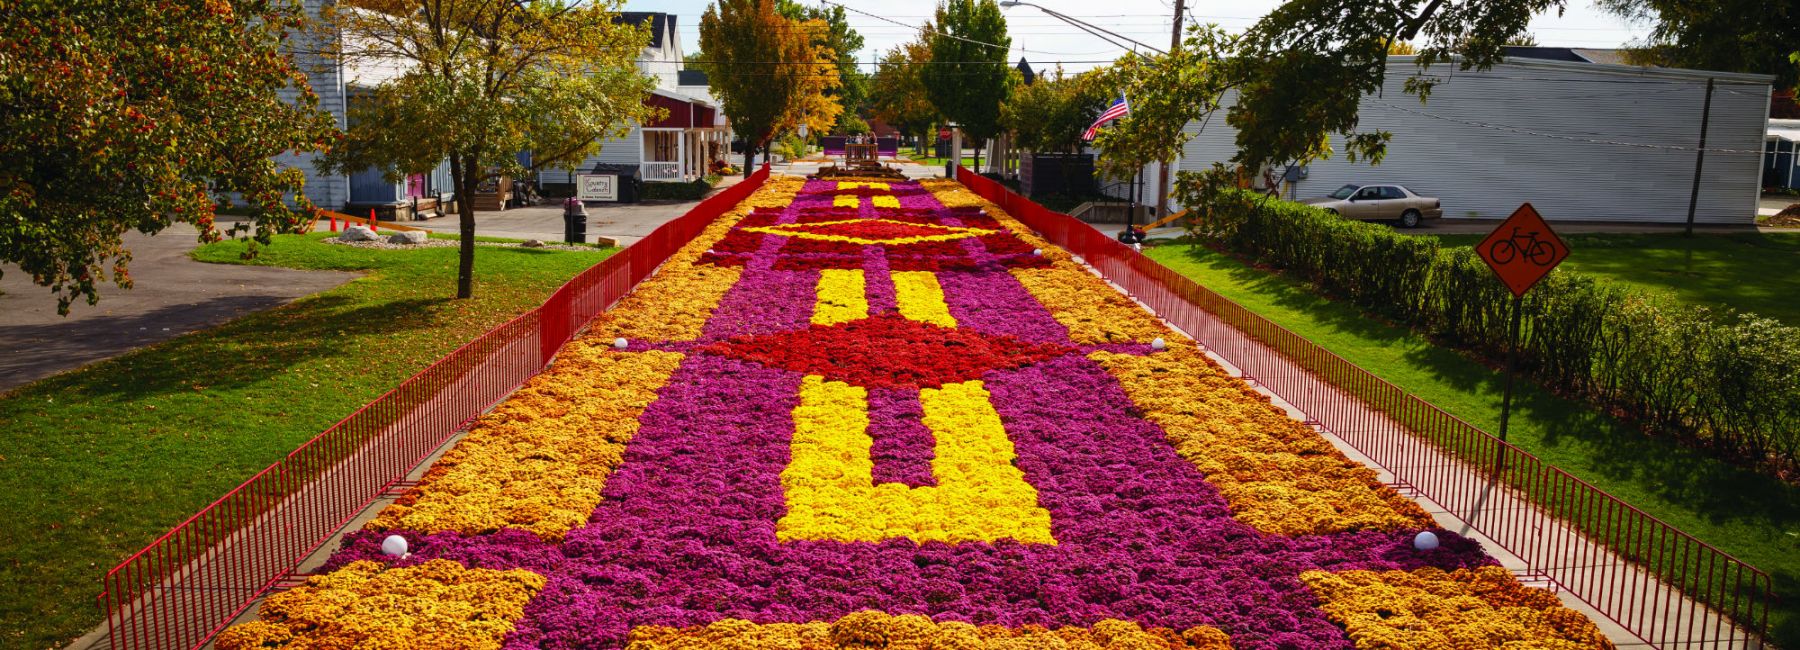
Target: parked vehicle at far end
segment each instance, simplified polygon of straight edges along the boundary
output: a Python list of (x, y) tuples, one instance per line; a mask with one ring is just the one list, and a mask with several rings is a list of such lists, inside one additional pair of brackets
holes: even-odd
[(1440, 219), (1443, 213), (1439, 199), (1419, 195), (1403, 186), (1395, 184), (1373, 184), (1369, 185), (1347, 184), (1325, 197), (1305, 199), (1302, 203), (1315, 206), (1349, 219), (1395, 221), (1404, 228), (1418, 227), (1424, 219)]

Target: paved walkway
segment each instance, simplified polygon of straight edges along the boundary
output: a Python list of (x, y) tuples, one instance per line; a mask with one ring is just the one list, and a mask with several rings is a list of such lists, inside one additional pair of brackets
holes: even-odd
[[(699, 201), (651, 201), (636, 203), (592, 203), (587, 206), (588, 218), (587, 234), (589, 243), (598, 242), (600, 237), (609, 238), (624, 246), (635, 243), (661, 225), (681, 216), (697, 205)], [(476, 216), (476, 235), (483, 236), (522, 239), (536, 239), (548, 242), (561, 241), (563, 237), (562, 207), (559, 201), (552, 204), (518, 208), (502, 211), (477, 211)], [(402, 225), (444, 234), (460, 233), (458, 218), (453, 214), (428, 220), (406, 222)], [(714, 193), (739, 182), (742, 176), (733, 176), (723, 180)]]
[(180, 223), (153, 237), (131, 232), (123, 238), (133, 257), (130, 267), (135, 286), (127, 291), (108, 282), (100, 286), (101, 301), (92, 307), (78, 300), (67, 317), (56, 314), (56, 302), (47, 288), (37, 286), (15, 266), (7, 265), (0, 280), (0, 392), (49, 376), (201, 329), (214, 326), (252, 312), (270, 308), (341, 284), (358, 276), (352, 273), (204, 263), (192, 260), (187, 254), (198, 246), (196, 229)]

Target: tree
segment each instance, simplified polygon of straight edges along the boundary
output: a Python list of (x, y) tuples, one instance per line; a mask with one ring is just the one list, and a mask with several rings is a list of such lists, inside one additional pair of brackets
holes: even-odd
[(814, 36), (828, 31), (828, 26), (821, 20), (789, 21), (795, 28), (789, 30), (790, 37), (784, 40), (782, 60), (798, 75), (797, 91), (790, 99), (788, 110), (778, 126), (783, 129), (804, 125), (814, 134), (826, 134), (836, 125), (845, 108), (838, 93), (840, 80), (837, 55), (831, 48), (828, 40)]
[(861, 70), (856, 61), (865, 43), (864, 38), (849, 25), (845, 9), (841, 6), (833, 5), (828, 8), (804, 3), (797, 0), (777, 0), (777, 12), (797, 24), (806, 24), (810, 21), (822, 21), (825, 29), (809, 28), (802, 31), (814, 38), (815, 42), (835, 52), (834, 64), (839, 84), (830, 94), (842, 108), (838, 120), (831, 130), (843, 131), (867, 104), (869, 97), (869, 75)]
[(1410, 42), (1395, 40), (1391, 40), (1387, 46), (1387, 54), (1390, 56), (1408, 56), (1417, 54), (1417, 49)]
[[(929, 44), (932, 63), (924, 68), (923, 79), (929, 97), (942, 115), (957, 124), (977, 142), (982, 142), (998, 134), (1000, 127), (1000, 105), (1007, 99), (1009, 71), (1006, 58), (1010, 43), (1004, 18), (995, 0), (946, 0), (936, 10), (933, 30), (929, 32)], [(976, 166), (980, 166), (978, 148)]]
[(1509, 37), (1504, 43), (1505, 46), (1516, 47), (1538, 47), (1539, 43), (1534, 33), (1522, 33)]
[(1035, 83), (1017, 88), (1002, 107), (1002, 125), (1013, 133), (1014, 142), (1020, 149), (1043, 153), (1078, 153), (1084, 142), (1081, 136), (1115, 96), (1101, 72), (1093, 71), (1074, 76), (1065, 76), (1060, 67), (1051, 74), (1041, 77)]
[(814, 130), (835, 123), (837, 103), (824, 93), (837, 83), (836, 53), (804, 32), (809, 29), (824, 30), (824, 23), (798, 24), (776, 13), (774, 0), (719, 0), (707, 8), (700, 25), (701, 50), (708, 54), (709, 81), (735, 131), (746, 140), (744, 173), (749, 177), (757, 149), (765, 150), (775, 134), (804, 120)]
[[(448, 158), (459, 209), (461, 244), (457, 298), (472, 296), (475, 225), (473, 196), (483, 180), (545, 168), (571, 166), (598, 150), (599, 139), (624, 135), (633, 121), (644, 122), (656, 116), (643, 102), (655, 83), (636, 68), (636, 59), (648, 40), (647, 30), (615, 20), (622, 0), (571, 3), (560, 0), (343, 0), (322, 12), (322, 26), (333, 35), (328, 47), (344, 64), (398, 69), (399, 74), (349, 106), (350, 126), (341, 146), (324, 159), (323, 167), (341, 174), (370, 167), (384, 170), (391, 180), (433, 169)], [(531, 166), (519, 164), (517, 153), (531, 151)]]
[[(64, 315), (77, 297), (95, 305), (109, 271), (116, 286), (131, 287), (124, 232), (157, 233), (177, 222), (197, 226), (202, 242), (220, 238), (213, 218), (231, 190), (253, 207), (255, 239), (265, 244), (273, 233), (298, 231), (316, 210), (299, 192), (305, 179), (298, 170), (280, 168), (270, 158), (285, 151), (314, 151), (330, 146), (334, 130), (293, 62), (281, 52), (282, 39), (305, 18), (296, 2), (282, 0), (171, 3), (142, 0), (71, 2), (60, 0), (12, 0), (0, 14), (0, 261), (15, 263), (38, 284), (49, 288)], [(298, 88), (284, 101), (283, 88)]]
[(884, 54), (872, 80), (871, 109), (874, 116), (905, 134), (919, 136), (922, 142), (933, 126), (939, 115), (928, 94), (921, 75), (930, 62), (929, 38), (923, 30), (919, 38), (894, 47)]
[(1789, 59), (1800, 39), (1800, 2), (1790, 0), (1598, 0), (1603, 9), (1630, 20), (1653, 23), (1652, 33), (1645, 41), (1628, 50), (1628, 57), (1633, 63), (1720, 71), (1757, 73), (1777, 75), (1777, 88), (1794, 88), (1800, 79), (1800, 70)]

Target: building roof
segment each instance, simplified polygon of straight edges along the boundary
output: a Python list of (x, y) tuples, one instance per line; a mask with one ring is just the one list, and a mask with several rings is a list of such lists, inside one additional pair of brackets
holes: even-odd
[(1572, 48), (1562, 47), (1516, 46), (1505, 46), (1503, 49), (1506, 57), (1510, 59), (1516, 58), (1576, 62), (1593, 62), (1576, 53)]
[(1800, 120), (1790, 119), (1771, 119), (1768, 124), (1765, 140), (1785, 140), (1791, 142), (1800, 142)]
[(618, 22), (634, 25), (641, 25), (648, 20), (651, 24), (651, 39), (648, 47), (659, 48), (663, 46), (665, 34), (675, 28), (676, 15), (659, 12), (620, 12), (615, 19)]
[(706, 72), (701, 70), (694, 70), (684, 69), (677, 72), (677, 86), (708, 86), (710, 85), (708, 76)]

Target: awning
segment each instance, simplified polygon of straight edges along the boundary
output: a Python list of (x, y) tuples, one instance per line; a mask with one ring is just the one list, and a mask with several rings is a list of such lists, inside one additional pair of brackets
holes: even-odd
[(1777, 139), (1792, 142), (1800, 142), (1800, 120), (1771, 120), (1767, 128), (1766, 139)]
[(657, 89), (645, 99), (645, 105), (665, 109), (668, 113), (664, 119), (645, 124), (645, 128), (709, 128), (715, 126), (715, 108), (703, 101), (665, 90)]

